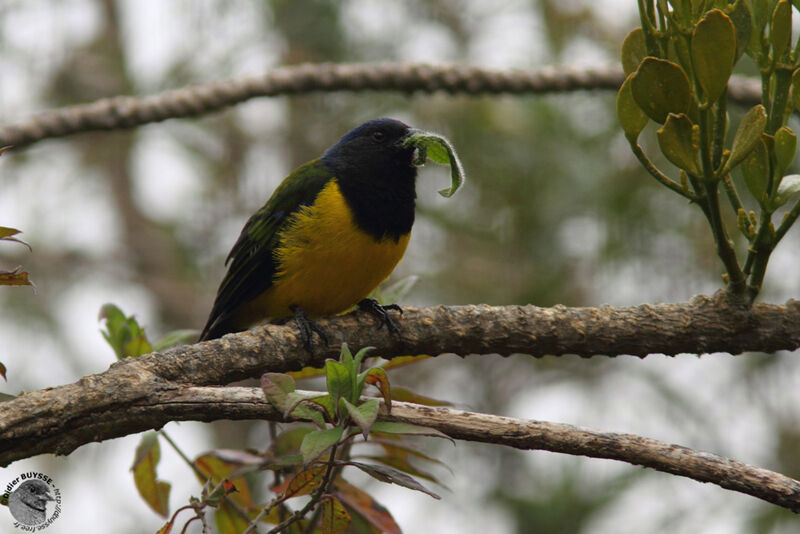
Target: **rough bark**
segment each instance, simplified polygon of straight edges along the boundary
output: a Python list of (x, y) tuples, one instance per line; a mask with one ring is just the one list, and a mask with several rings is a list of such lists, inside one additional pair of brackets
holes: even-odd
[[(117, 362), (103, 373), (87, 376), (72, 384), (26, 393), (0, 404), (0, 465), (42, 453), (66, 454), (86, 443), (125, 435), (163, 424), (136, 418), (137, 407), (160, 395), (191, 386), (224, 384), (269, 372), (281, 372), (322, 365), (326, 358), (338, 356), (338, 345), (346, 339), (352, 347), (376, 346), (374, 354), (388, 358), (409, 354), (529, 354), (533, 356), (576, 354), (635, 355), (722, 352), (736, 354), (747, 351), (770, 352), (800, 348), (800, 302), (792, 300), (785, 305), (755, 304), (750, 310), (730, 302), (722, 291), (714, 297), (696, 297), (687, 303), (652, 305), (617, 308), (541, 308), (533, 306), (472, 306), (415, 308), (407, 307), (397, 321), (402, 331), (399, 337), (377, 328), (373, 317), (361, 312), (318, 321), (331, 340), (331, 346), (314, 345), (313, 355), (304, 350), (295, 325), (266, 325), (218, 339)], [(185, 415), (174, 405), (168, 416), (205, 419), (202, 406)]]

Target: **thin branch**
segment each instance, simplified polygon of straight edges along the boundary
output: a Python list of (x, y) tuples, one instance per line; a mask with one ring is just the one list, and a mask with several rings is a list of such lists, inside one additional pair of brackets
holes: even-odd
[(400, 337), (378, 328), (372, 316), (362, 312), (317, 321), (330, 338), (331, 346), (315, 345), (313, 355), (305, 350), (295, 325), (266, 325), (246, 332), (114, 363), (106, 372), (85, 377), (75, 383), (27, 393), (0, 404), (0, 465), (43, 453), (68, 454), (81, 445), (162, 426), (171, 420), (189, 417), (206, 420), (203, 406), (164, 404), (158, 408), (160, 415), (156, 420), (148, 402), (163, 395), (173, 395), (188, 386), (223, 384), (269, 372), (282, 372), (323, 365), (326, 358), (338, 356), (339, 345), (346, 340), (353, 347), (376, 346), (375, 354), (388, 358), (410, 354), (529, 354), (533, 356), (568, 354), (632, 355), (725, 352), (794, 350), (800, 347), (800, 301), (790, 300), (785, 306), (757, 303), (748, 309), (729, 301), (724, 291), (712, 297), (697, 296), (688, 303), (633, 306), (626, 308), (584, 308), (517, 306), (404, 307), (404, 315), (395, 318), (402, 332)]
[[(139, 97), (119, 96), (85, 104), (47, 111), (19, 123), (0, 128), (0, 146), (13, 145), (18, 148), (44, 139), (91, 131), (125, 129), (173, 118), (181, 118), (211, 113), (259, 97), (305, 93), (319, 91), (391, 91), (431, 93), (441, 91), (453, 94), (530, 94), (602, 89), (617, 90), (625, 79), (619, 66), (600, 68), (580, 68), (565, 66), (547, 67), (537, 70), (495, 70), (463, 65), (445, 65), (376, 63), (372, 64), (309, 64), (277, 68), (261, 76), (251, 76), (190, 86), (151, 96)], [(729, 86), (729, 99), (749, 106), (760, 102), (760, 85), (757, 81), (733, 77)]]
[[(616, 460), (704, 482), (710, 482), (723, 488), (747, 494), (800, 513), (800, 482), (778, 473), (749, 465), (714, 454), (631, 434), (595, 431), (566, 424), (520, 419), (470, 412), (444, 407), (432, 407), (393, 401), (390, 415), (382, 404), (379, 420), (408, 423), (434, 428), (455, 439), (502, 445), (524, 450), (543, 450), (564, 454)], [(262, 389), (245, 387), (186, 387), (174, 386), (160, 391), (135, 403), (116, 417), (126, 419), (129, 425), (147, 420), (159, 424), (168, 420), (183, 420), (250, 419), (282, 421), (284, 415), (265, 400)]]

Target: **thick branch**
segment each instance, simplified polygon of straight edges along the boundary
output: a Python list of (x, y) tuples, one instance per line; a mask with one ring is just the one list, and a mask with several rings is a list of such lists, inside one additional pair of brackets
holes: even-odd
[[(617, 460), (705, 482), (710, 482), (724, 488), (750, 495), (795, 511), (800, 511), (800, 482), (775, 472), (755, 467), (713, 454), (630, 434), (600, 432), (558, 423), (524, 420), (439, 407), (434, 408), (395, 401), (390, 415), (382, 407), (380, 420), (410, 423), (435, 428), (456, 439), (504, 445), (525, 450), (545, 450), (559, 453)], [(181, 420), (211, 421), (221, 419), (251, 419), (283, 421), (282, 414), (268, 403), (259, 388), (233, 387), (198, 387), (165, 385), (135, 401), (122, 412), (99, 411), (83, 418), (77, 425), (64, 430), (58, 439), (72, 441), (79, 436), (96, 436), (116, 427), (119, 435), (160, 427), (170, 421)]]
[[(790, 301), (784, 306), (757, 303), (749, 309), (732, 304), (723, 291), (712, 297), (695, 297), (690, 303), (634, 306), (625, 308), (540, 308), (533, 306), (477, 306), (408, 308), (396, 319), (401, 329), (401, 338), (390, 334), (384, 329), (377, 329), (373, 317), (361, 312), (319, 321), (333, 344), (347, 340), (352, 347), (375, 346), (375, 354), (388, 358), (409, 354), (502, 354), (524, 353), (539, 357), (548, 354), (610, 355), (629, 354), (634, 355), (691, 353), (793, 350), (800, 347), (800, 301)], [(295, 325), (267, 325), (216, 340), (181, 347), (115, 363), (104, 373), (88, 376), (72, 384), (28, 393), (0, 404), (0, 465), (38, 454), (50, 452), (65, 454), (86, 443), (134, 433), (157, 425), (152, 422), (136, 423), (135, 407), (162, 393), (183, 386), (222, 384), (268, 372), (283, 372), (309, 366), (321, 366), (326, 358), (338, 356), (338, 346), (315, 346), (313, 355), (304, 350)], [(166, 415), (181, 418), (183, 406)]]
[[(461, 65), (443, 65), (379, 63), (375, 64), (307, 64), (275, 69), (262, 76), (253, 76), (186, 87), (147, 97), (118, 96), (86, 104), (47, 111), (20, 123), (0, 128), (0, 146), (22, 146), (53, 137), (59, 137), (81, 132), (130, 128), (148, 123), (209, 113), (258, 97), (325, 91), (394, 91), (431, 93), (437, 91), (465, 94), (524, 94), (603, 89), (618, 89), (625, 77), (619, 67), (591, 69), (562, 66), (544, 68), (536, 71), (524, 70), (509, 70), (501, 71)], [(760, 82), (734, 78), (730, 81), (729, 94), (730, 99), (750, 106), (760, 102)]]

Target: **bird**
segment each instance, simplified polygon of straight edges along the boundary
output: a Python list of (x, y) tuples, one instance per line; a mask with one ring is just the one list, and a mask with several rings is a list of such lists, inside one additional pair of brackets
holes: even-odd
[(220, 285), (208, 319), (198, 340), (205, 341), (248, 328), (267, 319), (296, 320), (305, 346), (309, 351), (314, 332), (327, 344), (326, 333), (313, 322), (313, 318), (338, 314), (356, 306), (373, 314), (395, 334), (399, 330), (387, 310), (403, 311), (396, 305), (383, 306), (367, 296), (387, 278), (404, 255), (415, 218), (416, 182), (415, 147), (403, 141), (418, 130), (396, 119), (379, 118), (362, 123), (345, 134), (319, 157), (298, 167), (284, 179), (264, 205), (249, 218), (226, 259), (227, 271)]
[(46, 506), (47, 502), (55, 500), (49, 492), (49, 487), (44, 481), (36, 479), (32, 479), (21, 483), (17, 489), (9, 495), (8, 502), (9, 509), (15, 519), (19, 522), (25, 525), (31, 526), (39, 524), (45, 521), (46, 517)]

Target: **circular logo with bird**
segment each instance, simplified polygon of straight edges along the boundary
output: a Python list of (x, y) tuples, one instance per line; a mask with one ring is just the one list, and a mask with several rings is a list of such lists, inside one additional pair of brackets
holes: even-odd
[(60, 512), (60, 492), (52, 483), (50, 478), (39, 473), (28, 473), (17, 478), (8, 485), (7, 490), (8, 507), (14, 519), (19, 523), (14, 526), (23, 526), (44, 528), (57, 518)]

